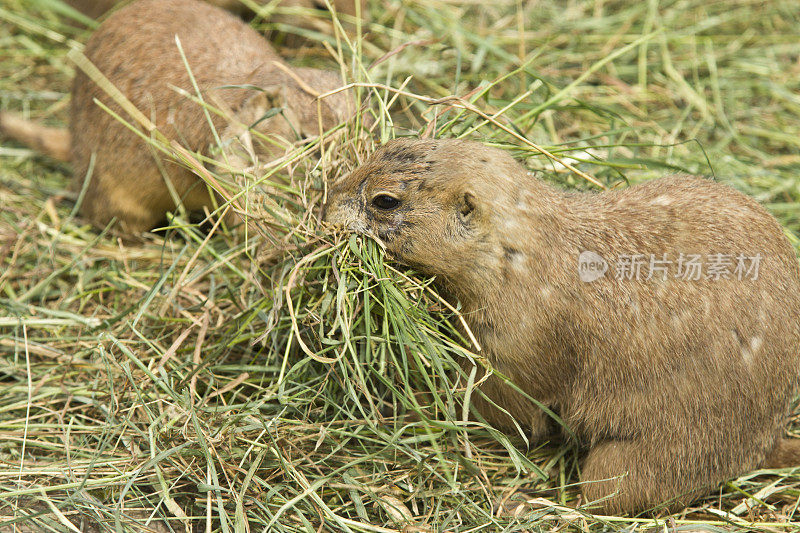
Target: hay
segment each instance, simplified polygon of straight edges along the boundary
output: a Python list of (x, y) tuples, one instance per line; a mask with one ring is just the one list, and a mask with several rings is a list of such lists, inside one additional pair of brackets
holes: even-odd
[[(795, 244), (800, 222), (800, 96), (800, 18), (792, 2), (743, 0), (714, 4), (693, 0), (674, 3), (607, 1), (490, 4), (424, 1), (370, 3), (370, 21), (348, 36), (328, 20), (328, 34), (256, 20), (260, 30), (290, 32), (318, 41), (320, 46), (281, 50), (294, 64), (337, 67), (356, 85), (364, 116), (286, 154), (284, 159), (232, 179), (218, 166), (202, 172), (209, 182), (228, 191), (229, 205), (252, 221), (243, 234), (219, 226), (208, 235), (177, 215), (165, 234), (131, 246), (111, 230), (95, 232), (74, 214), (75, 196), (67, 190), (69, 170), (8, 142), (0, 145), (0, 371), (0, 530), (390, 531), (613, 530), (797, 530), (800, 472), (759, 472), (734, 480), (681, 514), (638, 517), (595, 516), (580, 508), (576, 454), (563, 443), (525, 444), (524, 435), (507, 437), (480, 424), (466, 423), (460, 400), (475, 392), (474, 376), (459, 370), (458, 360), (481, 355), (457, 327), (459, 314), (444, 303), (427, 280), (387, 262), (375, 242), (329, 232), (316, 220), (327, 184), (362, 162), (376, 143), (396, 135), (469, 136), (509, 150), (544, 178), (565, 187), (622, 186), (674, 171), (710, 174), (758, 198), (780, 219)], [(84, 41), (88, 31), (53, 10), (58, 1), (7, 0), (0, 8), (0, 108), (19, 111), (52, 124), (64, 124), (73, 63), (65, 58), (70, 44)], [(512, 519), (493, 516), (495, 503), (518, 489), (528, 489), (540, 505), (528, 515)], [(180, 162), (200, 170), (201, 157), (157, 138), (152, 141)], [(364, 135), (366, 114), (374, 120), (370, 135)]]

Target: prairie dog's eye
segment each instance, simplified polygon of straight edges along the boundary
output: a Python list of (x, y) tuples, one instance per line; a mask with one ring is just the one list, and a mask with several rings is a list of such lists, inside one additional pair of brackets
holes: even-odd
[(397, 208), (401, 203), (399, 199), (390, 195), (386, 194), (377, 194), (372, 200), (372, 205), (377, 208), (383, 210), (391, 210)]

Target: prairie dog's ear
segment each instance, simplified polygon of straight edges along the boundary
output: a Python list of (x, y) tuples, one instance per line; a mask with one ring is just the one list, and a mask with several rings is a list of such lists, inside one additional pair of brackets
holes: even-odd
[(469, 221), (473, 216), (477, 207), (476, 197), (471, 192), (466, 192), (460, 197), (458, 209), (460, 219), (465, 222)]

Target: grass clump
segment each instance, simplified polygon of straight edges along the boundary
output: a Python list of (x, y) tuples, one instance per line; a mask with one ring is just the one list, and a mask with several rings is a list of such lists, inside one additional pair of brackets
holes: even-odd
[[(505, 2), (486, 4), (423, 1), (369, 3), (369, 20), (345, 33), (328, 16), (311, 30), (256, 16), (255, 27), (309, 38), (314, 45), (279, 50), (295, 64), (338, 68), (353, 82), (373, 126), (360, 119), (292, 151), (277, 164), (234, 179), (212, 170), (209, 177), (229, 186), (230, 204), (254, 221), (246, 234), (202, 233), (178, 215), (168, 231), (133, 246), (109, 231), (95, 232), (73, 214), (75, 197), (67, 189), (69, 170), (10, 142), (0, 144), (0, 383), (0, 529), (75, 531), (488, 531), (549, 530), (788, 531), (797, 529), (798, 473), (790, 471), (748, 473), (676, 515), (613, 517), (591, 515), (578, 499), (576, 454), (562, 443), (530, 443), (465, 419), (462, 402), (475, 391), (476, 377), (458, 363), (481, 356), (459, 324), (458, 310), (438, 295), (430, 281), (386, 261), (375, 242), (329, 232), (316, 220), (329, 183), (358, 165), (379, 142), (399, 134), (474, 138), (508, 149), (544, 178), (568, 188), (614, 187), (675, 171), (711, 174), (755, 196), (778, 217), (795, 243), (800, 223), (798, 68), (800, 19), (791, 2), (743, 0), (729, 3), (582, 1), (548, 4)], [(0, 9), (0, 106), (52, 124), (65, 124), (73, 62), (65, 56), (89, 35), (85, 27), (54, 8), (59, 2), (8, 0)], [(494, 503), (519, 489), (531, 490), (541, 507), (518, 519), (495, 517)], [(190, 167), (199, 156), (164, 143), (159, 146)]]

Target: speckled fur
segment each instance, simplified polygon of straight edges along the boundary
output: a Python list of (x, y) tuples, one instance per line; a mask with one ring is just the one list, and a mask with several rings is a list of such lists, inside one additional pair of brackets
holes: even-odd
[[(641, 511), (660, 504), (683, 505), (724, 480), (762, 466), (800, 465), (800, 445), (782, 436), (791, 400), (796, 391), (800, 341), (800, 277), (796, 256), (777, 221), (754, 200), (724, 185), (692, 176), (669, 176), (622, 190), (581, 194), (562, 192), (533, 177), (507, 153), (474, 142), (450, 140), (396, 140), (383, 146), (362, 166), (334, 186), (327, 209), (327, 219), (382, 238), (391, 256), (438, 278), (439, 286), (462, 303), (464, 315), (494, 367), (533, 397), (558, 412), (588, 451), (581, 470), (584, 497), (609, 513)], [(578, 255), (586, 250), (610, 259), (626, 254), (762, 254), (758, 279), (689, 281), (680, 279), (620, 280), (609, 274), (590, 284), (579, 280)], [(537, 436), (546, 432), (547, 420), (540, 410), (494, 377), (481, 390)], [(511, 419), (479, 397), (472, 404), (489, 422), (510, 429)], [(387, 213), (370, 206), (370, 199), (382, 191), (403, 201), (395, 211)]]

